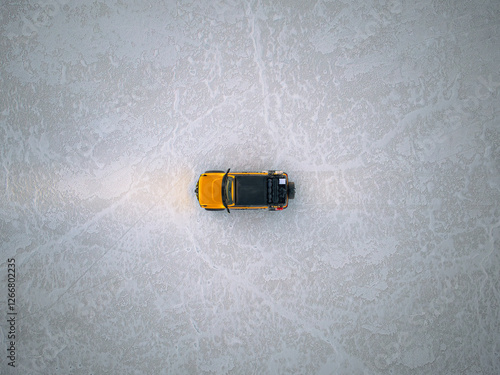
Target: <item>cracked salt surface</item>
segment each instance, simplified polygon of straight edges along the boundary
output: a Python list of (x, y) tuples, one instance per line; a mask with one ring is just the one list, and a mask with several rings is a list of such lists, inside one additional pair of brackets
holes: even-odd
[[(81, 2), (53, 0), (1, 5), (0, 78), (1, 244), (2, 314), (7, 314), (7, 259), (16, 258), (17, 314), (16, 369), (7, 366), (8, 319), (0, 319), (2, 347), (1, 374), (292, 374), (360, 374), (499, 373), (500, 312), (500, 131), (499, 120), (500, 2), (445, 2), (426, 0), (409, 5), (401, 1), (213, 2), (208, 5), (178, 1)], [(285, 169), (297, 186), (296, 198), (284, 212), (203, 212), (193, 192), (197, 178), (206, 169), (239, 170)]]

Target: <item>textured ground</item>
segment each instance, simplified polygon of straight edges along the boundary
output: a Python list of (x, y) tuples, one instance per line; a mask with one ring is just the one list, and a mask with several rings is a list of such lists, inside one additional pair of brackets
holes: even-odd
[[(7, 374), (500, 374), (500, 1), (486, 1), (248, 1), (175, 2), (147, 1), (5, 0), (0, 6), (0, 255), (0, 373)], [(193, 191), (198, 176), (206, 169), (285, 170), (297, 185), (297, 197), (284, 212), (206, 212), (199, 208)], [(16, 369), (8, 367), (7, 273), (9, 257), (16, 261)]]

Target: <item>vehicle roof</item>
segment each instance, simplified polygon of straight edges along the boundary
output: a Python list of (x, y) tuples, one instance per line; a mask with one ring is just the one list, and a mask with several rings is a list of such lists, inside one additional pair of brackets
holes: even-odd
[(267, 175), (239, 175), (235, 174), (235, 204), (239, 206), (267, 205)]

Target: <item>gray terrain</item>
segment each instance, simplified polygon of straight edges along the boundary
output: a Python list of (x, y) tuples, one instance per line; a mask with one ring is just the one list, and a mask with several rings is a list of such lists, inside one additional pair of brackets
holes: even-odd
[[(346, 374), (500, 374), (500, 1), (391, 0), (159, 1), (4, 0), (0, 6), (0, 374)], [(200, 208), (193, 192), (199, 175), (207, 169), (241, 171), (284, 170), (296, 184), (296, 197), (283, 212), (208, 212)]]

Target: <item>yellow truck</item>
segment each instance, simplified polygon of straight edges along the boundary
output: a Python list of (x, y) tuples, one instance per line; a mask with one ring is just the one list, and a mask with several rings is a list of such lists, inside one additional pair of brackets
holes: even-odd
[(281, 171), (245, 172), (231, 172), (229, 168), (226, 172), (213, 170), (204, 172), (199, 178), (196, 186), (195, 193), (199, 202), (200, 206), (206, 210), (213, 211), (231, 210), (262, 209), (273, 211), (279, 211), (287, 208), (289, 199), (293, 199), (295, 195), (295, 184), (289, 181), (287, 174)]

